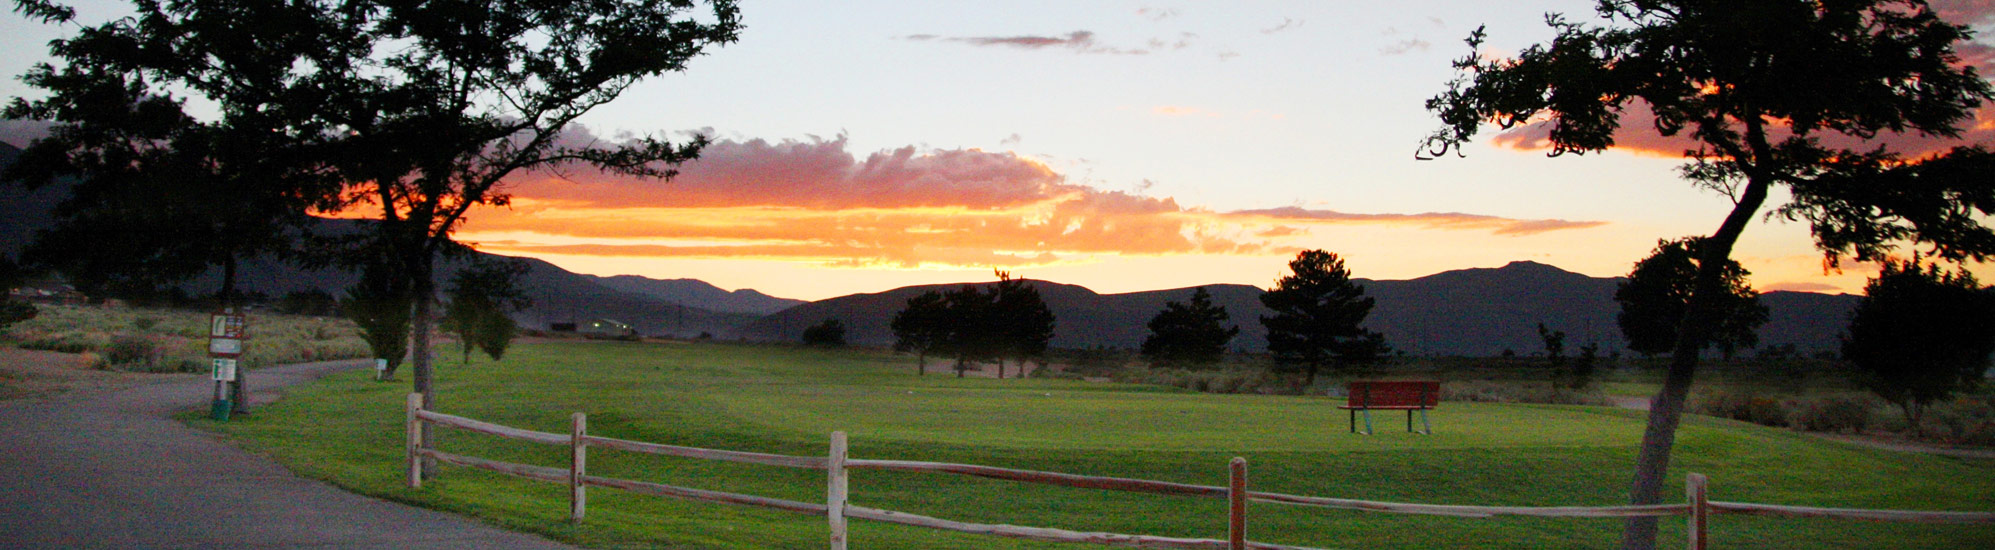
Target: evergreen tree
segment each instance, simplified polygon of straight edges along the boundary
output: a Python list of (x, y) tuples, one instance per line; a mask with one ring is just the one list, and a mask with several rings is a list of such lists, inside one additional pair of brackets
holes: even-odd
[(517, 332), (517, 325), (509, 314), (532, 306), (532, 301), (519, 286), (520, 280), (530, 269), (530, 265), (520, 260), (478, 260), (454, 275), (446, 290), (450, 300), (446, 306), (442, 327), (445, 331), (456, 333), (460, 340), (464, 359), (468, 364), (470, 353), (474, 347), (482, 350), (495, 361), (499, 360)]
[(996, 271), (1000, 280), (991, 290), (991, 314), (986, 319), (986, 329), (996, 338), (993, 357), (998, 360), (998, 378), (1004, 378), (1004, 358), (1012, 358), (1019, 368), (1019, 375), (1023, 376), (1027, 359), (1042, 356), (1054, 332), (1056, 319), (1035, 288), (1024, 279), (1013, 279), (1008, 272)]
[(347, 291), (340, 303), (342, 311), (361, 329), (363, 338), (368, 344), (374, 358), (386, 361), (386, 369), (378, 373), (378, 380), (391, 380), (408, 351), (408, 341), (412, 295), (405, 277), (401, 277), (390, 264), (376, 263), (363, 268), (361, 279)]
[(941, 347), (948, 337), (949, 315), (943, 295), (935, 291), (929, 291), (908, 300), (906, 307), (893, 318), (890, 327), (896, 337), (895, 350), (916, 353), (918, 357), (918, 375), (925, 375), (927, 356)]
[(956, 290), (944, 293), (944, 307), (947, 312), (945, 330), (946, 335), (940, 347), (943, 352), (955, 359), (954, 368), (959, 377), (963, 377), (971, 364), (997, 358), (1000, 353), (998, 336), (993, 329), (996, 305), (996, 291), (987, 291), (977, 285), (963, 285)]
[(1268, 348), (1280, 371), (1301, 370), (1305, 375), (1302, 386), (1312, 386), (1320, 369), (1375, 360), (1389, 351), (1382, 335), (1362, 328), (1362, 322), (1374, 306), (1374, 299), (1364, 296), (1364, 288), (1350, 280), (1350, 273), (1336, 254), (1318, 250), (1302, 251), (1289, 265), (1292, 274), (1278, 280), (1274, 289), (1263, 294), (1259, 299), (1276, 315), (1260, 317), (1268, 332)]
[(1223, 357), (1227, 343), (1239, 332), (1239, 327), (1225, 325), (1230, 316), (1225, 309), (1212, 303), (1211, 296), (1204, 287), (1198, 287), (1188, 302), (1167, 301), (1164, 309), (1154, 316), (1147, 325), (1151, 333), (1142, 344), (1140, 353), (1154, 365), (1177, 367), (1207, 366), (1216, 363)]

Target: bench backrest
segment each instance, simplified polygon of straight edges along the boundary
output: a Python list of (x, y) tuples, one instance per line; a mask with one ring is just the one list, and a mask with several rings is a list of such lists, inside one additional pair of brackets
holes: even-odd
[(1349, 383), (1346, 389), (1350, 407), (1412, 407), (1433, 408), (1438, 405), (1439, 381), (1354, 381)]

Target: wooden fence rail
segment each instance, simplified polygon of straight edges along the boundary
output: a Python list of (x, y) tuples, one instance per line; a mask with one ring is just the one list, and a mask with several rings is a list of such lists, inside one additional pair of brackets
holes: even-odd
[[(847, 550), (846, 520), (851, 518), (976, 534), (1033, 540), (1147, 548), (1301, 550), (1315, 549), (1246, 540), (1248, 501), (1364, 511), (1466, 517), (1521, 516), (1555, 518), (1604, 518), (1688, 516), (1688, 548), (1702, 550), (1707, 543), (1708, 518), (1714, 514), (1926, 523), (1995, 524), (1995, 512), (1916, 511), (1827, 508), (1713, 501), (1707, 499), (1708, 478), (1695, 472), (1686, 476), (1686, 502), (1677, 504), (1571, 507), (1527, 507), (1421, 504), (1305, 496), (1247, 490), (1245, 458), (1233, 458), (1226, 487), (949, 463), (849, 458), (845, 433), (833, 431), (829, 452), (822, 458), (677, 446), (587, 435), (586, 415), (574, 412), (569, 435), (526, 430), (423, 409), (420, 393), (408, 395), (406, 420), (407, 485), (419, 489), (425, 476), (425, 459), (570, 486), (572, 521), (582, 521), (586, 511), (586, 486), (606, 487), (655, 496), (767, 508), (827, 517), (831, 550)], [(1180, 538), (962, 522), (909, 513), (849, 505), (848, 471), (854, 469), (941, 473), (1060, 486), (1154, 494), (1224, 499), (1228, 500), (1228, 540)], [(826, 500), (823, 504), (586, 475), (587, 447), (700, 459), (827, 471)], [(519, 464), (453, 454), (422, 446), (423, 434), (432, 424), (538, 443), (571, 447), (570, 464), (566, 469)]]

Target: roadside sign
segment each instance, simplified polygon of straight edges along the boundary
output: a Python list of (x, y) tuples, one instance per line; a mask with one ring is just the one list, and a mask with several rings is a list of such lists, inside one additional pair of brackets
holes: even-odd
[(243, 315), (224, 312), (216, 314), (211, 316), (211, 326), (210, 337), (241, 339), (243, 335), (246, 323)]
[(211, 338), (209, 346), (209, 353), (211, 356), (234, 357), (242, 354), (243, 347), (242, 340), (229, 338)]
[(237, 358), (243, 354), (246, 335), (246, 318), (240, 310), (234, 307), (226, 307), (211, 313), (208, 351), (211, 358), (211, 379), (216, 382), (214, 396), (211, 406), (211, 416), (218, 421), (226, 421), (232, 409), (228, 387), (232, 385), (241, 392), (240, 381), (237, 370)]

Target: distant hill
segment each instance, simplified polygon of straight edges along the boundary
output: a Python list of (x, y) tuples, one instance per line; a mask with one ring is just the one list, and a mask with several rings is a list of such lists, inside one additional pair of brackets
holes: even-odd
[[(1543, 348), (1535, 329), (1539, 322), (1568, 334), (1568, 350), (1589, 342), (1601, 344), (1602, 354), (1625, 348), (1614, 320), (1619, 305), (1611, 299), (1620, 279), (1591, 277), (1532, 262), (1514, 262), (1503, 267), (1451, 271), (1411, 280), (1358, 280), (1378, 303), (1365, 326), (1383, 333), (1394, 348), (1416, 355), (1494, 356), (1508, 349), (1524, 355)], [(1102, 346), (1134, 349), (1147, 334), (1146, 323), (1168, 301), (1189, 301), (1192, 288), (1103, 295), (1078, 286), (1031, 280), (1057, 318), (1053, 346), (1073, 348)], [(805, 304), (757, 320), (742, 329), (742, 336), (756, 340), (793, 341), (804, 328), (831, 317), (847, 326), (847, 341), (869, 345), (890, 345), (893, 339), (888, 324), (909, 298), (929, 290), (947, 290), (958, 284), (907, 287), (879, 293), (852, 295)], [(1761, 331), (1761, 345), (1793, 344), (1803, 351), (1832, 349), (1858, 296), (1773, 291), (1762, 298), (1772, 315)], [(1245, 285), (1208, 285), (1215, 303), (1225, 307), (1241, 331), (1231, 345), (1238, 351), (1264, 351), (1266, 333), (1257, 318), (1271, 313), (1258, 302), (1262, 289)]]
[(655, 297), (672, 303), (693, 304), (706, 309), (724, 312), (766, 315), (806, 303), (802, 300), (772, 297), (751, 289), (727, 291), (698, 279), (655, 279), (634, 275), (619, 275), (610, 277), (589, 276), (594, 282), (616, 290)]
[[(749, 289), (727, 292), (694, 280), (655, 281), (665, 286), (692, 289), (664, 295), (620, 290), (600, 282), (598, 277), (576, 274), (541, 260), (524, 258), (531, 268), (522, 283), (536, 305), (513, 316), (526, 327), (545, 330), (554, 322), (574, 322), (606, 317), (630, 324), (643, 334), (693, 337), (705, 332), (721, 338), (733, 338), (737, 328), (765, 313), (802, 302), (769, 297)], [(0, 254), (15, 259), (37, 232), (53, 223), (52, 210), (71, 193), (66, 181), (31, 191), (10, 183), (0, 185)], [(337, 296), (358, 279), (356, 274), (336, 269), (309, 270), (265, 258), (253, 258), (241, 262), (238, 287), (247, 292), (260, 292), (274, 297), (295, 291), (318, 289)], [(334, 234), (360, 230), (360, 221), (320, 219), (313, 231)], [(183, 284), (190, 293), (212, 293), (219, 283), (218, 271)], [(0, 168), (12, 163), (22, 152), (16, 147), (0, 142)], [(440, 285), (466, 263), (461, 261), (440, 264), (437, 276)], [(638, 276), (612, 279), (652, 281)]]

